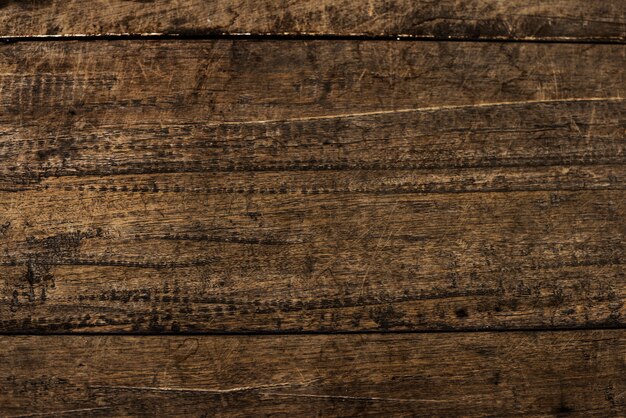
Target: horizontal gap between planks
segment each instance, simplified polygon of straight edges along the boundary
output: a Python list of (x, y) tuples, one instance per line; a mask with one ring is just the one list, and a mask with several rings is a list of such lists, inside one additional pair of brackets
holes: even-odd
[(448, 334), (471, 333), (523, 333), (556, 332), (592, 331), (615, 330), (626, 330), (626, 325), (606, 326), (583, 326), (544, 328), (466, 328), (431, 330), (394, 330), (390, 331), (382, 330), (336, 331), (244, 331), (222, 332), (215, 331), (207, 332), (170, 332), (136, 331), (125, 332), (121, 331), (101, 332), (60, 332), (56, 331), (8, 332), (4, 331), (0, 332), (0, 337), (9, 336), (66, 336), (87, 337), (120, 336), (132, 337), (137, 336), (155, 336), (172, 337), (189, 336), (193, 337), (208, 336), (287, 336), (310, 335), (357, 335), (380, 334)]
[[(284, 193), (276, 192), (260, 192), (256, 191), (252, 192), (246, 189), (240, 192), (186, 191), (181, 192), (160, 190), (155, 191), (151, 190), (136, 190), (118, 191), (100, 190), (98, 186), (93, 189), (85, 188), (79, 192), (99, 193), (136, 194), (179, 194), (184, 193), (202, 195), (235, 195), (252, 196), (257, 195), (274, 196), (292, 196), (296, 195), (307, 196), (336, 195), (402, 196), (408, 195), (417, 196), (426, 196), (430, 195), (443, 196), (450, 195), (497, 194), (561, 193), (600, 192), (607, 192), (626, 191), (626, 187), (555, 188), (513, 189), (471, 190), (432, 191), (404, 190), (343, 190), (295, 192), (288, 192)], [(51, 190), (48, 188), (14, 188), (10, 189), (0, 188), (0, 193), (15, 194), (33, 191)], [(52, 191), (73, 191), (77, 189), (64, 189), (62, 185)], [(0, 261), (0, 265), (8, 265), (12, 266), (24, 264), (20, 263), (3, 264)]]
[(592, 39), (563, 37), (545, 38), (522, 37), (518, 38), (504, 37), (475, 38), (459, 37), (441, 37), (403, 34), (395, 35), (371, 35), (359, 34), (349, 35), (306, 33), (285, 33), (281, 34), (267, 33), (183, 33), (175, 34), (153, 33), (126, 33), (47, 35), (19, 36), (0, 36), (0, 42), (9, 43), (23, 42), (94, 41), (109, 41), (122, 40), (145, 41), (176, 40), (216, 40), (221, 39), (258, 41), (267, 40), (303, 41), (310, 40), (327, 40), (396, 41), (447, 42), (477, 42), (518, 43), (558, 43), (581, 44), (626, 44), (626, 39), (619, 38), (599, 39)]

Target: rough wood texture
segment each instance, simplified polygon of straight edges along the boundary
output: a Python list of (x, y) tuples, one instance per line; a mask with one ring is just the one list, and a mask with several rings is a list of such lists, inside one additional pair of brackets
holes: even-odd
[(626, 37), (626, 7), (623, 0), (590, 1), (586, 0), (436, 0), (346, 0), (332, 1), (310, 0), (265, 0), (259, 1), (237, 0), (166, 0), (150, 1), (96, 0), (87, 2), (79, 0), (5, 0), (0, 3), (0, 37), (61, 35), (145, 34), (152, 33), (204, 35), (209, 34), (312, 34), (335, 35), (399, 36), (444, 39), (492, 39), (625, 41)]
[(417, 44), (346, 42), (267, 42), (199, 41), (195, 42), (21, 44), (6, 46), (0, 52), (5, 111), (0, 118), (1, 178), (0, 328), (5, 331), (263, 331), (612, 326), (623, 323), (625, 291), (623, 269), (625, 220), (624, 117), (622, 47), (605, 45)]
[(349, 416), (379, 415), (390, 416), (547, 416), (616, 417), (626, 415), (626, 330), (529, 333), (474, 333), (466, 334), (298, 336), (117, 337), (0, 337), (0, 414), (5, 417), (38, 415), (89, 416)]
[[(626, 5), (623, 0), (503, 1), (499, 0), (223, 1), (30, 0), (0, 2), (0, 39), (25, 41), (0, 46), (0, 416), (494, 416), (626, 416), (626, 99)], [(56, 37), (106, 36), (97, 42), (55, 41)], [(447, 42), (396, 42), (395, 38), (430, 38)], [(216, 34), (225, 40), (199, 40)]]
[(618, 326), (626, 319), (624, 255), (626, 175), (624, 148), (624, 47), (619, 45), (549, 45), (545, 44), (243, 41), (138, 42), (12, 44), (0, 48), (0, 82), (4, 111), (0, 116), (0, 330), (5, 332), (46, 331), (338, 331), (347, 330), (524, 328)]

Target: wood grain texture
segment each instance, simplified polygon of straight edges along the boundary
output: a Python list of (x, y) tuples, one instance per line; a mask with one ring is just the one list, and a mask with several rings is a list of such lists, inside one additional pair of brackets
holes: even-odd
[[(554, 148), (573, 147), (551, 161), (559, 163), (620, 162), (622, 146), (626, 48), (620, 45), (578, 45), (478, 43), (410, 43), (347, 41), (239, 41), (139, 42), (97, 42), (25, 43), (6, 45), (0, 49), (1, 127), (0, 143), (3, 148), (2, 179), (33, 180), (54, 175), (144, 173), (148, 171), (242, 171), (350, 168), (434, 168), (498, 165), (538, 165), (528, 160), (547, 157), (547, 145), (534, 147), (547, 136), (555, 136)], [(470, 149), (463, 152), (462, 135), (466, 135)], [(524, 124), (528, 132), (515, 131)]]
[(5, 417), (38, 415), (73, 416), (352, 416), (549, 416), (616, 417), (626, 415), (626, 331), (567, 332), (363, 335), (152, 337), (92, 336), (0, 337), (0, 414)]
[(508, 39), (578, 41), (606, 41), (623, 42), (626, 37), (626, 7), (623, 0), (588, 1), (584, 0), (510, 0), (438, 0), (357, 0), (322, 1), (316, 0), (267, 0), (254, 2), (246, 0), (167, 0), (149, 1), (99, 0), (87, 2), (76, 0), (10, 0), (1, 2), (0, 36), (9, 37), (84, 35), (139, 34), (210, 35), (214, 34), (335, 35), (395, 36), (446, 39)]
[(626, 229), (624, 145), (624, 46), (462, 43), (192, 41), (147, 43), (120, 41), (11, 44), (0, 49), (2, 113), (0, 117), (0, 329), (4, 332), (171, 332), (412, 330), (621, 326), (625, 319), (624, 236)]

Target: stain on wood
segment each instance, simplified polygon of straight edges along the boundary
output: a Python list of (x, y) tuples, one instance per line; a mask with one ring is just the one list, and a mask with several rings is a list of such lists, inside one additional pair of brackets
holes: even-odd
[(41, 337), (1, 337), (0, 342), (4, 358), (0, 365), (0, 412), (4, 416), (21, 416), (26, 409), (33, 414), (81, 416), (217, 416), (283, 415), (298, 416), (362, 416), (366, 415), (423, 416), (577, 416), (595, 417), (622, 416), (626, 413), (626, 334), (623, 330), (563, 332), (354, 335), (154, 337), (57, 336)]
[(621, 326), (625, 317), (624, 254), (625, 212), (623, 46), (480, 43), (409, 43), (350, 41), (249, 41), (205, 41), (16, 43), (2, 47), (0, 58), (6, 110), (0, 119), (2, 158), (0, 204), (0, 329), (5, 332), (162, 332), (440, 330)]
[(258, 1), (228, 0), (207, 1), (203, 0), (167, 0), (151, 1), (95, 0), (87, 3), (79, 0), (6, 0), (1, 2), (0, 35), (6, 37), (142, 34), (201, 35), (229, 34), (286, 35), (393, 36), (442, 39), (497, 40), (501, 39), (623, 42), (626, 38), (626, 9), (622, 0), (608, 0), (592, 2), (585, 0), (552, 0), (548, 2), (540, 0), (439, 0), (339, 0), (331, 1), (309, 0)]

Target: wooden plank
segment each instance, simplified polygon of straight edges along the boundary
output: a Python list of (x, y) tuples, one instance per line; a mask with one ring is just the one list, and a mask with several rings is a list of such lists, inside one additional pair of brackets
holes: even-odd
[[(533, 165), (532, 158), (563, 164), (618, 163), (623, 161), (624, 46), (615, 45), (498, 44), (492, 43), (431, 43), (288, 41), (251, 42), (243, 41), (137, 42), (118, 41), (95, 44), (84, 42), (6, 44), (0, 51), (0, 103), (4, 110), (0, 116), (0, 143), (4, 157), (0, 172), (5, 184), (13, 180), (24, 183), (53, 175), (189, 171), (348, 168), (431, 168), (484, 166), (497, 159), (496, 165)], [(472, 141), (484, 141), (484, 149), (463, 150), (461, 131)], [(549, 136), (555, 147), (572, 147), (571, 157), (546, 150)], [(369, 152), (358, 140), (370, 141), (378, 147)], [(489, 131), (496, 122), (503, 132)], [(443, 142), (440, 156), (436, 149)]]
[[(99, 103), (80, 111), (83, 115), (65, 115), (57, 110), (50, 114), (38, 113), (53, 108), (48, 104), (34, 106), (33, 115), (19, 113), (0, 119), (0, 145), (5, 163), (0, 169), (0, 187), (8, 191), (58, 186), (62, 183), (45, 180), (52, 177), (91, 176), (90, 181), (98, 181), (98, 176), (176, 173), (256, 172), (280, 180), (280, 172), (315, 171), (315, 175), (303, 173), (307, 181), (319, 179), (321, 184), (300, 184), (297, 177), (281, 175), (292, 183), (291, 188), (337, 189), (330, 180), (342, 181), (344, 190), (349, 190), (354, 175), (345, 170), (392, 171), (408, 180), (407, 170), (418, 170), (422, 176), (446, 176), (464, 169), (466, 174), (475, 173), (493, 179), (510, 173), (512, 182), (534, 182), (514, 170), (528, 168), (537, 171), (550, 166), (560, 166), (563, 181), (579, 166), (612, 165), (619, 173), (625, 160), (624, 136), (626, 100), (616, 97), (598, 97), (414, 108), (272, 120), (214, 123), (190, 120), (188, 115), (166, 121), (150, 120), (162, 112), (176, 111), (176, 106), (140, 104), (137, 109), (136, 120), (127, 119), (127, 109), (113, 102)], [(609, 187), (605, 177), (595, 176), (584, 183), (573, 179), (566, 187), (596, 187), (598, 182)], [(484, 190), (482, 186), (456, 184), (455, 190)], [(228, 176), (226, 183), (240, 183), (244, 180), (241, 174)], [(283, 113), (288, 105), (286, 98), (274, 111)], [(528, 187), (559, 188), (555, 183)], [(508, 189), (503, 185), (492, 184), (488, 189)], [(393, 190), (392, 184), (376, 190)], [(217, 180), (215, 187), (228, 185)], [(332, 176), (318, 172), (332, 172)], [(421, 187), (413, 183), (415, 191)]]
[(577, 416), (594, 417), (623, 416), (626, 412), (626, 331), (575, 331), (577, 332), (360, 335), (153, 337), (92, 336), (0, 337), (0, 414), (6, 417), (39, 415), (86, 416), (248, 416), (252, 415), (361, 416), (367, 415), (422, 416)]
[(8, 44), (0, 48), (0, 62), (3, 112), (1, 120), (26, 124), (35, 118), (39, 121), (55, 118), (54, 128), (87, 126), (110, 126), (133, 122), (136, 129), (156, 123), (201, 126), (216, 123), (309, 118), (446, 106), (485, 105), (512, 102), (624, 97), (624, 45), (615, 45), (437, 42), (351, 41), (272, 41), (218, 40), (214, 41), (180, 41), (38, 42)]
[(436, 2), (428, 0), (343, 0), (337, 1), (301, 0), (266, 1), (220, 0), (215, 1), (195, 0), (176, 1), (172, 0), (149, 1), (97, 0), (88, 2), (73, 0), (56, 0), (30, 1), (3, 1), (0, 19), (1, 37), (141, 34), (206, 35), (221, 34), (329, 35), (394, 36), (445, 39), (510, 39), (576, 41), (582, 40), (623, 42), (626, 37), (626, 8), (622, 0), (605, 0), (601, 2), (590, 2), (586, 0), (515, 0), (511, 1), (489, 0), (441, 0)]
[[(50, 191), (3, 195), (3, 206), (11, 208), (5, 217), (0, 276), (2, 295), (0, 327), (5, 331), (166, 331), (329, 331), (382, 329), (452, 329), (612, 326), (624, 324), (625, 310), (624, 260), (625, 206), (626, 191), (622, 190), (563, 192), (445, 193), (429, 194), (363, 193), (279, 194), (245, 193)], [(264, 187), (263, 183), (253, 182), (251, 187)]]
[(0, 119), (0, 329), (4, 332), (54, 332), (337, 331), (581, 327), (622, 325), (626, 317), (624, 269), (625, 190), (623, 46), (471, 43), (294, 42), (207, 41), (142, 43), (122, 41), (93, 44), (77, 42), (12, 44), (0, 49), (2, 104)]

